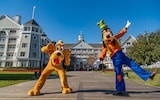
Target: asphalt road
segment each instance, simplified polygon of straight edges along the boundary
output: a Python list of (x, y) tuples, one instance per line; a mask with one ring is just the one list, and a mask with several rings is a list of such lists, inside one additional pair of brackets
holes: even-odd
[(133, 82), (128, 80), (125, 80), (126, 84), (126, 87), (127, 95), (121, 96), (116, 96), (112, 94), (115, 93), (115, 78), (113, 77), (104, 75), (96, 72), (88, 71), (74, 71), (72, 72), (67, 72), (67, 76), (69, 85), (73, 90), (73, 93), (69, 94), (62, 94), (61, 92), (61, 88), (60, 81), (58, 77), (51, 77), (47, 80), (45, 84), (41, 90), (41, 94), (38, 96), (28, 96), (27, 93), (28, 90), (32, 89), (37, 80), (35, 80), (18, 84), (0, 88), (0, 100), (159, 100), (160, 98), (160, 88), (156, 87), (153, 87), (138, 83)]

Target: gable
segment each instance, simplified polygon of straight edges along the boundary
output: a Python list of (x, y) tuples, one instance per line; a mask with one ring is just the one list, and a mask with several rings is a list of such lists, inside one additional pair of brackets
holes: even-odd
[(121, 46), (125, 46), (128, 42), (134, 43), (132, 42), (136, 41), (136, 38), (131, 35), (130, 36), (125, 39), (125, 40), (121, 42)]
[(23, 25), (35, 25), (39, 27), (40, 27), (37, 22), (33, 19), (30, 20)]
[(0, 27), (5, 28), (20, 28), (20, 25), (17, 23), (12, 19), (7, 16), (5, 16), (5, 15), (1, 17), (0, 20)]
[(92, 49), (93, 47), (86, 43), (87, 42), (82, 41), (78, 43), (73, 46), (72, 48), (76, 49), (80, 48), (81, 49), (85, 48), (86, 49)]

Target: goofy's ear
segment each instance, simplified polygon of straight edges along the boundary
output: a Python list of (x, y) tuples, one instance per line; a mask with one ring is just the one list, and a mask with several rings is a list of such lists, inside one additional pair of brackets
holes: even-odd
[(104, 49), (106, 46), (103, 40), (103, 45)]
[(43, 52), (49, 54), (47, 55), (51, 55), (55, 50), (55, 45), (52, 43), (48, 43), (47, 45), (42, 47), (41, 50)]
[(103, 34), (102, 32), (102, 37), (103, 47), (105, 48), (106, 47), (104, 42), (103, 39)]

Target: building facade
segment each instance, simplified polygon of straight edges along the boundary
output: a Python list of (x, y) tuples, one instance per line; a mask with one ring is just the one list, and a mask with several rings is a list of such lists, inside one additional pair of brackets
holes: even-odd
[[(19, 16), (15, 16), (12, 18), (6, 15), (2, 15), (1, 17), (0, 15), (0, 67), (32, 67), (43, 68), (48, 63), (49, 55), (45, 54), (40, 51), (42, 46), (46, 45), (50, 42), (51, 42), (38, 23), (33, 19), (30, 20), (23, 24), (21, 24), (21, 17)], [(78, 42), (74, 44), (65, 44), (65, 48), (71, 50), (71, 63), (70, 67), (67, 67), (71, 70), (88, 70), (93, 68), (96, 61), (98, 61), (98, 57), (101, 52), (102, 47), (102, 43), (93, 44), (87, 43), (85, 42), (83, 34), (81, 32), (78, 37)], [(137, 40), (132, 36), (127, 37), (129, 38), (124, 39), (121, 43), (123, 50), (123, 52), (126, 52), (128, 47), (132, 45), (132, 43)], [(113, 65), (111, 59), (107, 53), (105, 60), (102, 63), (106, 65), (106, 68), (113, 69)]]
[[(92, 67), (95, 67), (94, 64), (96, 65), (97, 61), (99, 63), (98, 66), (97, 66), (98, 68), (100, 63), (101, 64), (103, 63), (107, 69), (114, 69), (113, 64), (109, 55), (108, 53), (106, 56), (106, 57), (103, 62), (100, 62), (98, 58), (99, 54), (101, 53), (102, 47), (102, 43), (93, 44), (89, 44), (85, 42), (84, 38), (82, 33), (80, 33), (80, 35), (78, 37), (78, 42), (75, 44), (66, 44), (67, 49), (71, 50), (71, 66), (69, 67), (73, 68), (70, 70), (85, 70), (92, 69)], [(122, 49), (124, 53), (127, 52), (128, 49), (131, 45), (132, 47), (133, 42), (134, 42), (137, 40), (131, 35), (129, 36), (125, 39), (119, 42), (121, 42)]]
[[(71, 70), (89, 70), (94, 68), (94, 64), (98, 59), (99, 54), (100, 54), (102, 49), (102, 45), (101, 43), (93, 44), (89, 44), (85, 42), (84, 37), (82, 33), (82, 31), (78, 37), (78, 42), (75, 44), (66, 44), (66, 48), (70, 50), (71, 50), (71, 67), (70, 65)], [(106, 65), (110, 67), (112, 66), (112, 63), (108, 54), (106, 58), (103, 62), (104, 64), (108, 64)]]
[(126, 53), (127, 52), (129, 47), (133, 45), (132, 44), (136, 41), (136, 38), (131, 35), (129, 36), (125, 39), (122, 41), (121, 42), (121, 46), (124, 53)]
[(46, 35), (43, 31), (43, 30), (34, 19), (32, 19), (23, 24), (21, 24), (21, 17), (19, 16), (15, 16), (12, 18), (6, 15), (2, 15), (0, 18), (0, 67), (43, 67), (48, 61), (48, 55), (45, 54), (40, 51), (42, 46), (43, 46), (50, 42), (49, 38)]

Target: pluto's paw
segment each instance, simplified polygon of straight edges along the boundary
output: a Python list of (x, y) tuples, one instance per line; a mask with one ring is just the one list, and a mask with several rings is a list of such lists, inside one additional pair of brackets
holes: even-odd
[(29, 90), (28, 93), (29, 96), (38, 96), (40, 93), (40, 91), (38, 90), (31, 89), (33, 90)]
[(62, 88), (62, 93), (67, 94), (67, 93), (71, 93), (72, 91), (72, 89), (70, 88)]

